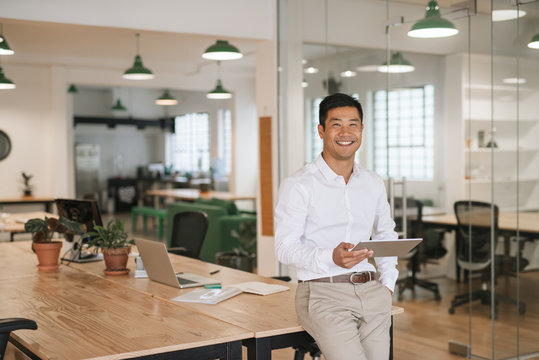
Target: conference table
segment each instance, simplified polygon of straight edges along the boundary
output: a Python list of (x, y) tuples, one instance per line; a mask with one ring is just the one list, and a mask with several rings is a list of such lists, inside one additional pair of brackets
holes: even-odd
[[(115, 347), (99, 335), (100, 353), (93, 352), (91, 357), (107, 359), (142, 356), (172, 351), (185, 354), (193, 348), (198, 351), (196, 359), (203, 359), (205, 354), (210, 354), (208, 358), (241, 358), (241, 344), (247, 348), (248, 359), (271, 359), (271, 350), (310, 343), (312, 339), (297, 322), (294, 306), (294, 300), (296, 285), (190, 258), (169, 254), (175, 270), (210, 276), (221, 281), (223, 286), (248, 281), (258, 281), (286, 285), (290, 290), (266, 296), (243, 293), (216, 305), (178, 302), (171, 300), (193, 289), (179, 289), (141, 278), (134, 278), (135, 262), (132, 256), (128, 262), (129, 274), (120, 276), (104, 276), (104, 262), (72, 263), (68, 266), (62, 265), (57, 273), (42, 273), (35, 270), (36, 258), (30, 251), (30, 242), (20, 242), (0, 244), (0, 261), (9, 256), (9, 260), (0, 262), (0, 287), (9, 286), (12, 290), (0, 296), (0, 300), (4, 305), (0, 312), (0, 317), (25, 316), (37, 321), (43, 333), (38, 336), (32, 331), (18, 331), (13, 335), (16, 341), (32, 351), (41, 351), (41, 341), (47, 341), (59, 329), (58, 338), (60, 342), (64, 332), (82, 333), (83, 338), (91, 337), (94, 331), (105, 334), (117, 334), (119, 324), (129, 324), (130, 331), (126, 335), (126, 346)], [(96, 312), (99, 324), (84, 325), (85, 320)], [(47, 352), (40, 352), (43, 358), (56, 354), (47, 346)], [(143, 335), (150, 338), (147, 342), (141, 340), (135, 329), (139, 328)], [(404, 311), (401, 307), (393, 307), (392, 316)], [(225, 352), (226, 356), (213, 354), (214, 348)], [(132, 342), (132, 336), (138, 340), (136, 346)], [(55, 293), (54, 300), (46, 296)], [(111, 294), (105, 293), (105, 289), (113, 290)], [(96, 347), (93, 338), (90, 347)], [(123, 314), (122, 308), (131, 309)], [(114, 309), (114, 314), (109, 314), (110, 309)], [(165, 336), (169, 331), (175, 334)], [(25, 260), (15, 261), (17, 257)], [(214, 322), (216, 327), (208, 326)], [(82, 311), (78, 316), (75, 311)], [(89, 294), (95, 290), (96, 295)]]

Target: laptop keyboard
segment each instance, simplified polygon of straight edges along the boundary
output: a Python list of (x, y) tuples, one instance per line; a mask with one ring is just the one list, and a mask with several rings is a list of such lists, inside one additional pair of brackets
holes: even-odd
[(189, 280), (181, 277), (179, 276), (177, 276), (178, 281), (180, 285), (186, 285), (196, 283), (196, 281)]

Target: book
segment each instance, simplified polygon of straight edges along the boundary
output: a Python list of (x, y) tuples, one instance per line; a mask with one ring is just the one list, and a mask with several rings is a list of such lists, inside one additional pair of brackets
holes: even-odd
[(184, 302), (189, 302), (209, 304), (216, 304), (220, 302), (235, 296), (243, 292), (239, 289), (234, 287), (228, 287), (224, 288), (211, 288), (209, 289), (205, 288), (195, 289), (185, 294), (179, 296), (172, 299), (173, 301)]
[(230, 285), (232, 287), (240, 289), (244, 292), (260, 295), (268, 295), (284, 291), (289, 290), (289, 287), (283, 285), (273, 284), (264, 283), (264, 282), (255, 281), (253, 282), (247, 282)]

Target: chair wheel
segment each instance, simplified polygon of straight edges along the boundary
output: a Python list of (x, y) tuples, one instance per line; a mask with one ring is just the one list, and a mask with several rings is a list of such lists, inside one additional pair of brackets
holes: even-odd
[(521, 315), (525, 313), (526, 309), (526, 308), (524, 304), (520, 305), (518, 308), (520, 316)]
[(450, 313), (448, 314), (454, 314), (455, 313), (455, 309), (453, 308), (449, 308), (448, 312)]
[(441, 296), (439, 294), (435, 294), (435, 299), (436, 301), (440, 301), (441, 300)]
[(398, 300), (399, 302), (403, 300), (403, 297), (400, 293), (398, 296)]

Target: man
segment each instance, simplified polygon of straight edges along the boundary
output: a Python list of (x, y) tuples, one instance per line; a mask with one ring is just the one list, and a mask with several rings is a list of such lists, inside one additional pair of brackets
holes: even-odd
[(389, 335), (392, 294), (398, 274), (396, 257), (374, 257), (379, 274), (379, 280), (374, 266), (367, 261), (374, 253), (366, 249), (350, 251), (358, 241), (370, 239), (397, 239), (382, 178), (354, 163), (354, 157), (361, 144), (363, 127), (363, 113), (360, 103), (348, 95), (336, 93), (327, 97), (320, 103), (318, 133), (323, 142), (323, 153), (313, 162), (307, 165), (282, 183), (275, 212), (275, 248), (277, 257), (282, 263), (296, 266), (299, 283), (296, 295), (296, 311), (300, 323), (313, 337), (327, 360), (365, 359), (374, 360), (389, 359)]

